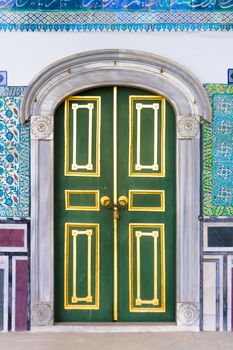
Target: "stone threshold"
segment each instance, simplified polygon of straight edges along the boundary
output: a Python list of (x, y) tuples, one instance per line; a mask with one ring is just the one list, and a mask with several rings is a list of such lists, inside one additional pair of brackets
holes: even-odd
[(112, 323), (105, 323), (57, 323), (52, 326), (32, 326), (31, 332), (44, 332), (57, 333), (55, 332), (64, 333), (119, 333), (146, 333), (183, 332), (198, 332), (200, 331), (198, 326), (190, 326), (176, 325), (176, 323), (167, 323), (163, 324), (159, 323), (120, 323), (122, 322)]

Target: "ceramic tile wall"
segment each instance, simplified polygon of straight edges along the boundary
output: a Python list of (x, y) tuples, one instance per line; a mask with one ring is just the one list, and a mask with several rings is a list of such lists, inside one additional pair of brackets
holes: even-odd
[(19, 108), (21, 99), (23, 94), (24, 88), (4, 87), (0, 88), (0, 217), (5, 218), (11, 218), (16, 217), (25, 218), (29, 216), (29, 194), (30, 190), (29, 185), (29, 152), (30, 146), (29, 125), (20, 125), (19, 120)]
[(212, 124), (209, 124), (203, 121), (203, 157), (202, 176), (203, 198), (203, 216), (229, 216), (233, 215), (233, 166), (232, 162), (233, 158), (233, 145), (232, 141), (233, 137), (233, 85), (213, 84), (206, 84), (205, 87), (212, 103), (213, 117)]

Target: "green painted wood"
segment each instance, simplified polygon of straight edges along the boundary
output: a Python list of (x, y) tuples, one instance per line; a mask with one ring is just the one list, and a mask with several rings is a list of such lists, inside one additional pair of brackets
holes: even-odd
[[(101, 116), (101, 177), (86, 177), (64, 176), (64, 103), (58, 108), (55, 120), (55, 321), (111, 321), (113, 317), (113, 229), (112, 210), (100, 207), (100, 211), (65, 211), (64, 189), (87, 190), (100, 190), (100, 196), (106, 195), (113, 199), (113, 89), (109, 87), (84, 91), (81, 96), (101, 96), (102, 111)], [(166, 102), (166, 145), (165, 177), (129, 177), (129, 96), (134, 95), (151, 96), (151, 93), (140, 89), (118, 87), (117, 91), (118, 143), (118, 195), (128, 195), (128, 190), (165, 190), (166, 212), (134, 211), (128, 211), (127, 207), (120, 210), (118, 237), (118, 301), (119, 321), (156, 321), (160, 322), (175, 321), (175, 229), (176, 225), (175, 190), (175, 116), (172, 107)], [(99, 310), (64, 310), (64, 222), (83, 223), (100, 223), (100, 305)], [(135, 295), (137, 288), (137, 255), (136, 249), (137, 243), (136, 232), (141, 230), (145, 234), (151, 233), (152, 230), (158, 232), (157, 286), (158, 300), (158, 305), (135, 305)], [(140, 244), (141, 264), (140, 268), (141, 284), (141, 299), (149, 300), (154, 298), (154, 238), (144, 235), (141, 239)], [(141, 163), (146, 164), (153, 163), (153, 127), (154, 119), (152, 110), (143, 110), (141, 126)], [(78, 257), (77, 277), (80, 295), (85, 296), (87, 281), (87, 241), (86, 236), (79, 240), (81, 252)], [(160, 281), (162, 273), (161, 266), (161, 227), (140, 227), (140, 224), (163, 224), (165, 228), (165, 275), (166, 291), (165, 296), (166, 312), (148, 312), (148, 310), (161, 307), (161, 300), (162, 290)], [(134, 293), (133, 311), (130, 313), (129, 298), (129, 224), (136, 225), (132, 229), (133, 237), (131, 241), (133, 248), (131, 260), (134, 265), (132, 272), (134, 279), (132, 286)], [(144, 197), (140, 194), (134, 201), (134, 206), (156, 206), (162, 204), (158, 196)], [(133, 155), (133, 163), (136, 158), (136, 107), (133, 106), (135, 127), (132, 139), (134, 144)], [(82, 135), (84, 134), (87, 126), (84, 121), (82, 125)], [(158, 129), (161, 130), (161, 114), (158, 118)], [(161, 164), (160, 145), (158, 151), (158, 163)], [(81, 137), (80, 135), (79, 148), (86, 144), (86, 139), (80, 144)], [(143, 98), (137, 103), (152, 103), (153, 101), (145, 102)], [(137, 312), (141, 307), (145, 308), (144, 312)], [(94, 203), (83, 199), (83, 203)], [(152, 170), (142, 170), (149, 174)], [(70, 248), (72, 245), (72, 239), (70, 239)], [(82, 153), (85, 161), (84, 149)], [(160, 144), (160, 135), (157, 142)], [(70, 263), (73, 258), (70, 254)], [(92, 255), (92, 264), (95, 259)], [(141, 171), (135, 171), (138, 175)]]
[[(129, 104), (128, 100), (130, 95), (152, 95), (151, 93), (142, 90), (129, 88), (118, 89), (119, 141), (118, 145), (119, 161), (119, 195), (123, 194), (127, 195), (129, 189), (165, 190), (166, 206), (166, 212), (151, 212), (147, 211), (141, 212), (131, 212), (123, 209), (119, 221), (119, 260), (121, 264), (119, 268), (119, 321), (175, 321), (175, 241), (176, 214), (175, 199), (175, 190), (176, 186), (175, 171), (175, 117), (173, 109), (167, 101), (166, 106), (166, 163), (165, 167), (166, 173), (166, 177), (128, 177), (128, 142), (129, 129), (128, 114)], [(129, 223), (165, 223), (166, 285), (166, 312), (129, 312), (129, 290), (128, 286), (129, 274), (129, 238), (128, 227)], [(153, 266), (152, 262), (153, 256), (151, 247), (152, 243), (152, 238), (145, 238), (142, 245), (141, 254), (142, 259), (141, 274), (142, 297), (146, 299), (150, 295), (153, 288)], [(148, 128), (146, 124), (147, 117), (146, 115), (141, 125), (142, 129), (141, 139), (148, 140), (142, 143), (144, 162), (152, 163), (152, 141), (151, 128), (153, 131), (152, 118), (153, 117), (149, 116)], [(149, 130), (149, 137), (146, 136)], [(145, 261), (146, 265), (142, 263)]]
[[(58, 109), (56, 113), (55, 122), (55, 183), (54, 187), (55, 199), (55, 286), (55, 320), (64, 322), (87, 321), (112, 321), (112, 303), (113, 287), (112, 274), (113, 268), (112, 259), (113, 253), (112, 248), (113, 244), (112, 235), (113, 227), (111, 210), (91, 211), (65, 211), (64, 189), (77, 190), (99, 190), (101, 195), (107, 195), (112, 197), (112, 144), (110, 141), (112, 137), (112, 93), (111, 89), (105, 88), (89, 91), (78, 95), (101, 96), (102, 101), (101, 105), (102, 109), (101, 120), (101, 177), (88, 177), (64, 176), (64, 102)], [(77, 223), (96, 223), (100, 225), (100, 310), (64, 310), (64, 226), (66, 222)], [(77, 257), (78, 264), (77, 277), (78, 287), (85, 286), (78, 292), (80, 296), (85, 296), (87, 281), (87, 252), (86, 241), (83, 237), (79, 237), (77, 245), (79, 242)], [(82, 115), (81, 126), (87, 136), (86, 130), (82, 122), (86, 123), (85, 114)], [(94, 249), (92, 249), (92, 264), (94, 260)], [(72, 287), (72, 280), (68, 281)], [(70, 264), (72, 260), (72, 253), (70, 259)], [(80, 161), (86, 162), (85, 158)], [(85, 153), (83, 149), (81, 153)], [(92, 278), (92, 286), (94, 282)]]

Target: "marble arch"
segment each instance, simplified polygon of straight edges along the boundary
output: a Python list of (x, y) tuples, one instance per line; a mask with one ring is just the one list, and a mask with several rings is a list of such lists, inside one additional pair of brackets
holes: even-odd
[[(54, 289), (53, 276), (54, 265), (53, 244), (54, 235), (53, 224), (53, 121), (56, 108), (66, 96), (88, 88), (100, 86), (115, 85), (133, 86), (147, 89), (165, 96), (173, 106), (177, 120), (177, 139), (176, 143), (177, 151), (177, 232), (176, 291), (177, 319), (175, 327), (182, 329), (199, 330), (200, 270), (200, 224), (198, 220), (200, 213), (200, 126), (201, 117), (211, 122), (211, 107), (207, 96), (200, 82), (188, 71), (176, 63), (162, 57), (143, 52), (123, 50), (99, 50), (79, 54), (62, 59), (47, 67), (35, 77), (26, 90), (22, 103), (20, 115), (21, 123), (31, 121), (31, 322), (32, 326), (53, 326)], [(150, 326), (156, 329), (156, 324)]]

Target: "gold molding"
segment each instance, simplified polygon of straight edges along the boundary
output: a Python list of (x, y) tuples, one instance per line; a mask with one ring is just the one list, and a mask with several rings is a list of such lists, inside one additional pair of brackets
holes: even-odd
[[(77, 309), (87, 309), (85, 310), (94, 309), (99, 310), (99, 289), (100, 285), (99, 272), (99, 259), (100, 255), (99, 248), (99, 224), (95, 223), (65, 223), (65, 236), (64, 267), (64, 309), (74, 310)], [(77, 297), (75, 288), (76, 276), (76, 266), (74, 266), (77, 252), (76, 247), (76, 239), (79, 234), (87, 235), (88, 242), (87, 263), (88, 268), (87, 285), (87, 297)], [(83, 304), (75, 305), (69, 302), (69, 247), (69, 238), (72, 234), (74, 243), (73, 249), (75, 252), (73, 250), (73, 284), (71, 302), (77, 303), (78, 302), (84, 302), (89, 303), (94, 302), (94, 304)], [(96, 296), (92, 297), (91, 292), (91, 240), (94, 234), (96, 235), (95, 254), (95, 295)]]
[[(99, 190), (65, 190), (65, 208), (66, 210), (85, 211), (83, 210), (92, 211), (100, 211), (99, 200), (100, 195), (99, 194)], [(85, 206), (79, 205), (81, 206), (75, 205), (70, 205), (70, 195), (72, 195), (73, 194), (80, 194), (87, 195), (85, 194), (95, 195), (95, 205), (93, 206)]]
[[(166, 99), (161, 96), (153, 96), (147, 95), (143, 96), (143, 95), (139, 96), (131, 95), (129, 98), (129, 165), (129, 169), (128, 169), (130, 177), (165, 177), (165, 127), (166, 117), (165, 119), (166, 113)], [(133, 134), (134, 130), (133, 126), (134, 122), (133, 117), (133, 102), (139, 100), (148, 100), (161, 101), (161, 155), (160, 172), (142, 172), (144, 171), (137, 172), (133, 171), (133, 165), (134, 167), (133, 160)]]
[[(165, 270), (165, 225), (162, 223), (130, 223), (129, 226), (129, 312), (139, 312), (148, 313), (155, 312), (157, 313), (162, 312), (166, 312), (166, 299), (165, 295), (166, 291)], [(161, 290), (160, 303), (157, 294), (157, 272), (156, 268), (157, 264), (155, 261), (157, 257), (157, 246), (154, 241), (154, 263), (155, 267), (154, 274), (154, 298), (150, 300), (142, 300), (140, 296), (140, 248), (137, 242), (136, 247), (136, 255), (137, 259), (136, 272), (136, 287), (136, 296), (135, 298), (134, 283), (134, 241), (134, 237), (139, 241), (141, 236), (149, 236), (153, 237), (156, 242), (158, 237), (160, 237), (160, 249), (161, 253), (160, 257), (161, 261)], [(151, 307), (146, 308), (140, 306), (144, 304), (151, 305)], [(151, 232), (147, 231), (143, 232), (143, 228), (150, 229), (153, 231)], [(137, 227), (137, 231), (133, 230)], [(159, 308), (157, 306), (160, 304)]]
[[(65, 116), (64, 121), (65, 141), (65, 145), (64, 174), (66, 176), (80, 176), (84, 177), (87, 176), (100, 177), (100, 138), (101, 116), (101, 96), (69, 96), (65, 101)], [(72, 171), (68, 169), (70, 169), (69, 162), (69, 101), (92, 101), (96, 102), (96, 108), (97, 106), (96, 115), (96, 158), (95, 162), (96, 164), (96, 168), (94, 172), (89, 171), (85, 172), (81, 171)]]
[[(160, 212), (164, 212), (165, 210), (165, 191), (163, 190), (129, 190), (129, 196), (128, 194), (129, 201), (128, 210), (131, 211), (147, 211)], [(133, 196), (138, 194), (146, 194), (144, 195), (156, 194), (160, 195), (160, 200), (161, 204), (160, 207), (146, 207), (140, 206), (142, 207), (137, 207), (133, 205)]]
[(113, 201), (115, 206), (113, 212), (113, 220), (114, 230), (113, 234), (114, 244), (113, 259), (114, 263), (113, 270), (114, 283), (113, 294), (113, 320), (116, 321), (118, 320), (118, 214), (117, 206), (118, 202), (118, 191), (117, 193), (118, 185), (118, 179), (117, 156), (117, 140), (118, 142), (117, 136), (118, 132), (117, 127), (117, 88), (115, 85), (113, 88)]

